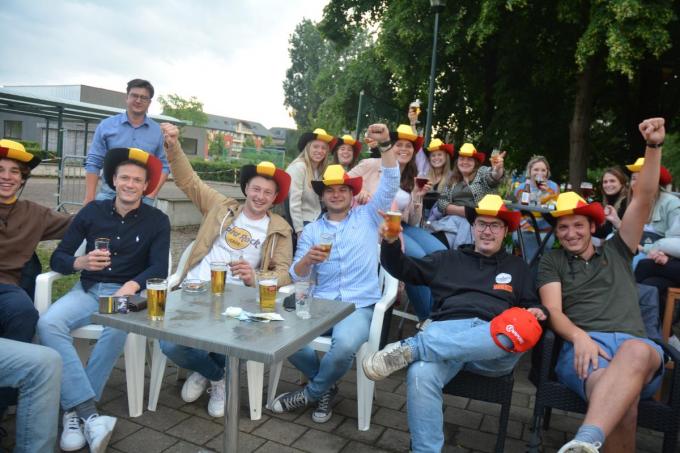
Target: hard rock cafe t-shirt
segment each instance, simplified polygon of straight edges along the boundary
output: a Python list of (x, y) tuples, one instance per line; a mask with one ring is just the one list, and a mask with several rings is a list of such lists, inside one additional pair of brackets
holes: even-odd
[[(232, 223), (221, 231), (208, 254), (190, 270), (187, 276), (188, 279), (199, 279), (205, 281), (210, 281), (210, 263), (218, 261), (229, 263), (231, 259), (229, 253), (234, 251), (242, 253), (243, 257), (254, 270), (258, 270), (261, 260), (262, 248), (270, 220), (269, 216), (265, 216), (261, 219), (257, 220), (250, 219), (242, 212)], [(227, 279), (227, 283), (234, 284), (244, 284), (240, 279), (234, 279), (230, 270)]]

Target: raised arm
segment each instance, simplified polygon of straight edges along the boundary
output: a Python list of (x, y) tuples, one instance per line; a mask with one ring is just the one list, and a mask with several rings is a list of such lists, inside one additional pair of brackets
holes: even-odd
[(664, 118), (652, 118), (644, 120), (638, 127), (646, 142), (645, 155), (645, 162), (639, 174), (633, 195), (619, 227), (619, 235), (634, 254), (641, 239), (644, 225), (648, 219), (654, 204), (655, 196), (658, 186), (662, 145), (665, 137)]
[(393, 199), (399, 188), (400, 173), (395, 154), (391, 143), (387, 126), (383, 124), (374, 124), (368, 127), (367, 135), (379, 143), (381, 154), (381, 165), (383, 170), (380, 176), (380, 181), (377, 190), (366, 206), (370, 211), (376, 226), (382, 222), (382, 218), (378, 212), (380, 210), (387, 211), (391, 205)]

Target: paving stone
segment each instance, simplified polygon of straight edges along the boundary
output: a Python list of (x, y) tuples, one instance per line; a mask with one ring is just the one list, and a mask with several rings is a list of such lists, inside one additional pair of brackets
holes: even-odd
[(475, 429), (479, 428), (484, 415), (480, 413), (464, 409), (446, 407), (444, 414), (444, 421), (456, 425)]
[[(345, 398), (338, 403), (334, 408), (334, 412), (342, 415), (348, 417), (356, 419), (358, 415), (357, 408), (357, 401), (352, 399)], [(374, 414), (377, 409), (376, 405), (374, 403), (372, 413)]]
[(256, 450), (256, 453), (302, 453), (302, 450), (300, 450), (282, 445), (272, 441), (267, 441), (263, 446)]
[[(266, 442), (267, 440), (247, 433), (240, 432), (238, 442), (238, 453), (249, 453), (256, 450)], [(223, 453), (223, 436), (221, 432), (220, 434), (204, 445), (216, 452)]]
[(396, 379), (394, 375), (379, 381), (375, 382), (375, 388), (383, 391), (392, 392), (396, 389), (406, 380), (402, 379)]
[[(113, 444), (132, 435), (135, 432), (143, 428), (143, 426), (124, 418), (118, 418), (113, 432), (110, 440), (110, 444)], [(59, 435), (62, 434), (60, 430)]]
[(481, 431), (460, 427), (455, 437), (455, 444), (471, 449), (487, 452), (493, 452), (496, 444), (496, 435), (487, 433)]
[(501, 406), (499, 404), (476, 400), (470, 399), (467, 409), (473, 411), (484, 414), (499, 416)]
[(181, 397), (181, 385), (174, 385), (174, 384), (168, 387), (162, 388), (159, 394), (158, 404), (160, 404), (174, 409), (178, 409), (183, 406), (187, 404)]
[(523, 393), (514, 391), (512, 396), (512, 400), (511, 404), (515, 406), (525, 407), (529, 407), (529, 405), (530, 395)]
[(163, 406), (159, 405), (155, 412), (146, 410), (141, 416), (134, 419), (134, 422), (156, 430), (164, 431), (189, 418), (190, 416), (183, 412)]
[(410, 433), (391, 429), (386, 429), (382, 436), (378, 439), (376, 446), (389, 450), (397, 452), (408, 452), (410, 444)]
[(372, 422), (368, 431), (359, 431), (357, 425), (357, 420), (355, 419), (345, 418), (342, 424), (337, 427), (334, 433), (343, 437), (361, 442), (364, 442), (369, 444), (374, 443), (377, 438), (384, 432), (385, 428)]
[[(533, 421), (533, 409), (523, 407), (511, 406), (510, 411), (510, 419), (514, 420), (531, 425)], [(497, 411), (496, 413), (491, 415), (500, 415)]]
[(454, 395), (443, 394), (444, 405), (460, 408), (466, 408), (469, 402), (469, 399)]
[[(403, 382), (399, 385), (393, 390), (392, 391), (397, 394), (405, 396), (407, 395), (407, 386), (405, 382)], [(386, 389), (384, 390), (388, 391), (390, 390)]]
[(201, 445), (207, 442), (223, 430), (222, 426), (216, 423), (203, 420), (197, 417), (191, 417), (182, 421), (166, 431), (165, 432), (178, 438), (197, 444)]
[(161, 452), (178, 442), (177, 439), (158, 431), (148, 428), (144, 428), (140, 430), (113, 445), (113, 447), (127, 453), (139, 453), (137, 452), (154, 453)]
[(375, 446), (355, 441), (350, 441), (343, 449), (341, 453), (388, 453), (388, 450), (384, 450), (376, 448)]
[(406, 413), (385, 408), (379, 408), (378, 410), (372, 418), (373, 422), (380, 425), (404, 431), (408, 431), (408, 425)]
[(292, 447), (305, 451), (317, 453), (335, 453), (341, 451), (344, 446), (348, 443), (348, 440), (339, 436), (325, 432), (313, 429), (309, 429), (297, 440), (292, 445)]
[(295, 423), (301, 425), (321, 431), (327, 432), (331, 432), (335, 430), (345, 419), (345, 417), (339, 414), (334, 410), (332, 416), (327, 422), (323, 423), (317, 423), (312, 420), (311, 415), (315, 408), (316, 407), (310, 407), (305, 410), (305, 412), (295, 419)]
[(406, 397), (402, 395), (395, 394), (395, 393), (376, 390), (374, 394), (375, 399), (374, 403), (380, 406), (396, 410), (400, 410), (405, 406), (406, 402)]
[[(494, 434), (498, 434), (499, 424), (499, 419), (501, 418), (489, 415), (484, 415), (481, 425), (480, 430), (486, 432)], [(523, 425), (521, 422), (511, 419), (509, 419), (507, 426), (507, 435), (516, 439), (522, 439)]]
[(268, 439), (284, 445), (290, 445), (302, 435), (308, 428), (292, 423), (287, 423), (276, 418), (272, 418), (253, 431), (253, 435)]
[(550, 423), (550, 428), (565, 432), (576, 432), (582, 424), (583, 418), (575, 418), (570, 416), (560, 415), (555, 414), (551, 416)]
[(180, 441), (168, 449), (163, 452), (166, 453), (214, 453), (214, 450), (209, 450), (208, 448), (188, 443), (189, 442)]

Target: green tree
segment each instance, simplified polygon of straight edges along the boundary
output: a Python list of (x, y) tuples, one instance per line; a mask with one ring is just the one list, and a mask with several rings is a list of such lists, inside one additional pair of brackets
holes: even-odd
[(203, 110), (203, 103), (193, 96), (188, 99), (183, 98), (175, 94), (169, 94), (166, 96), (161, 96), (157, 99), (163, 108), (162, 114), (171, 116), (186, 121), (191, 125), (196, 126), (202, 126), (208, 123), (208, 119), (207, 115)]
[(218, 159), (224, 156), (226, 152), (225, 141), (224, 143), (225, 133), (221, 132), (215, 132), (209, 142), (208, 151), (209, 155), (213, 157), (214, 159)]

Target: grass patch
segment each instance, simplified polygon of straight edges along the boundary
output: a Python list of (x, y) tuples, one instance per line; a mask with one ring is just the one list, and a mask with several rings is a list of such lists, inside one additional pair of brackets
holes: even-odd
[[(70, 290), (79, 279), (81, 273), (77, 273), (65, 276), (64, 276), (56, 280), (53, 285), (52, 292), (52, 302), (57, 300)], [(37, 248), (36, 251), (41, 263), (43, 272), (47, 272), (51, 270), (49, 266), (50, 258), (54, 248), (44, 243), (40, 243)]]

